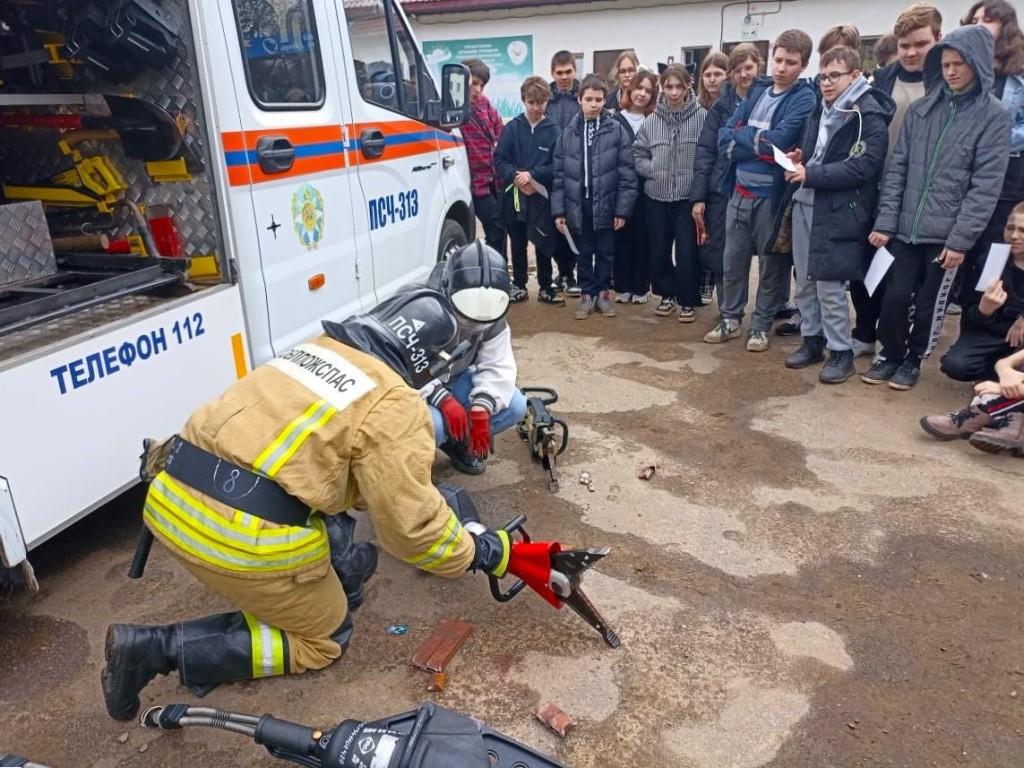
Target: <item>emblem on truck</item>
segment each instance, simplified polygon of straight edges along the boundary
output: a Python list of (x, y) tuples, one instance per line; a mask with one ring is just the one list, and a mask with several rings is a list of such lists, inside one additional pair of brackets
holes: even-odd
[(300, 242), (309, 250), (313, 250), (317, 248), (324, 235), (325, 216), (323, 198), (320, 192), (310, 184), (304, 182), (292, 196), (292, 210), (295, 232)]

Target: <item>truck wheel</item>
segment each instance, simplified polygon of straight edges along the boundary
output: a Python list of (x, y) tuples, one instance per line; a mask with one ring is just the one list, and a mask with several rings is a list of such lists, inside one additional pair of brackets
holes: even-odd
[(457, 222), (451, 219), (446, 219), (440, 236), (438, 254), (438, 262), (444, 262), (460, 248), (468, 244), (466, 235), (461, 225)]

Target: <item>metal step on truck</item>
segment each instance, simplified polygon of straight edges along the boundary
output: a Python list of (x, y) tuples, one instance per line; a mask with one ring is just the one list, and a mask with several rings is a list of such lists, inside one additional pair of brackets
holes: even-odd
[(318, 331), (320, 321), (367, 309), (468, 241), (473, 226), (467, 158), (457, 129), (469, 116), (469, 73), (459, 64), (445, 65), (439, 84), (433, 83), (401, 9), (393, 0), (0, 0), (0, 566), (30, 575), (29, 551), (136, 482), (141, 440), (177, 431), (191, 411), (252, 368)]

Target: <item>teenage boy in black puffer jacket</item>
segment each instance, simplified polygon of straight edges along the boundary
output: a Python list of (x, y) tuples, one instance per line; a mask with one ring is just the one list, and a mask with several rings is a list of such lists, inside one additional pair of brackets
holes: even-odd
[(579, 99), (582, 109), (563, 132), (556, 146), (554, 158), (554, 185), (551, 197), (551, 209), (559, 232), (569, 231), (577, 246), (577, 273), (582, 293), (576, 319), (585, 319), (596, 307), (605, 317), (614, 317), (615, 311), (609, 293), (615, 253), (615, 231), (621, 229), (632, 212), (638, 193), (638, 184), (633, 165), (632, 140), (627, 131), (604, 107), (607, 94), (607, 82), (599, 76), (589, 75), (581, 82)]

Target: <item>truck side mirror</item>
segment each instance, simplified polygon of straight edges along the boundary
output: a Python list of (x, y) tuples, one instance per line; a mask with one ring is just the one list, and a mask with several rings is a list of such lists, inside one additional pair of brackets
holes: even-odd
[(430, 122), (440, 128), (447, 129), (452, 129), (460, 127), (468, 121), (470, 114), (469, 94), (470, 90), (470, 72), (464, 65), (457, 63), (443, 64), (441, 76), (441, 98), (439, 102), (431, 102), (430, 107)]

